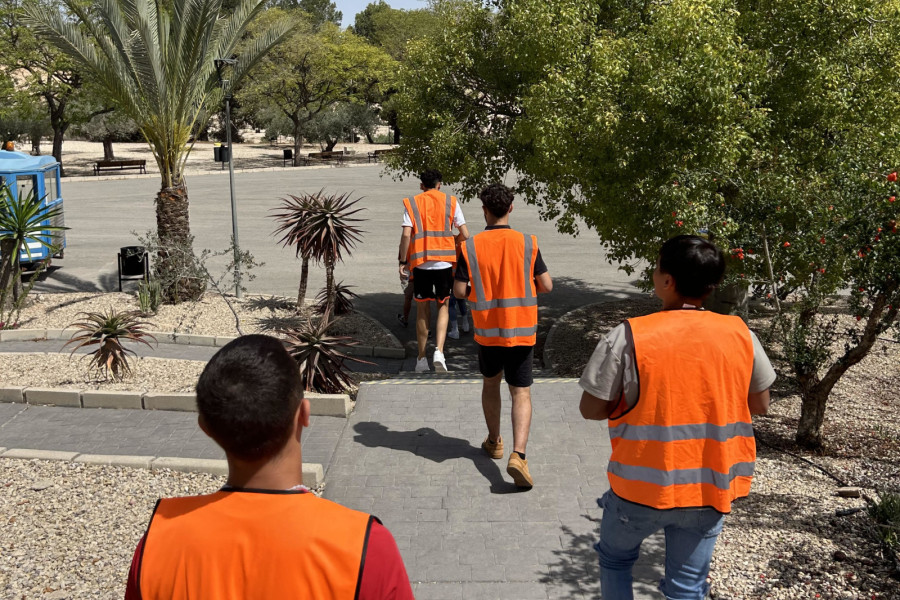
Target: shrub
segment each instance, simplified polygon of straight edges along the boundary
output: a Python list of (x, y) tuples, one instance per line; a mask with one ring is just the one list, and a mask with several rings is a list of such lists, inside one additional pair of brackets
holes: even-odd
[[(353, 311), (354, 298), (360, 297), (349, 289), (355, 286), (347, 286), (340, 282), (335, 285), (334, 295), (334, 315), (345, 315)], [(323, 288), (316, 297), (317, 303), (315, 307), (317, 312), (321, 314), (325, 313), (328, 307), (327, 298), (328, 300), (328, 292), (327, 288)]]
[(348, 359), (361, 363), (372, 364), (344, 354), (341, 350), (356, 345), (349, 337), (330, 336), (327, 332), (331, 325), (330, 315), (326, 314), (318, 323), (308, 320), (299, 328), (280, 332), (285, 336), (287, 349), (297, 362), (305, 390), (323, 393), (342, 393), (355, 382), (343, 363)]
[(135, 355), (135, 352), (121, 345), (123, 340), (129, 340), (151, 346), (147, 339), (151, 339), (156, 342), (155, 337), (145, 331), (145, 327), (149, 324), (138, 319), (142, 316), (137, 311), (119, 312), (113, 307), (102, 313), (80, 313), (82, 320), (72, 323), (69, 327), (78, 330), (65, 345), (75, 344), (71, 354), (83, 347), (98, 346), (93, 352), (89, 353), (90, 358), (89, 369), (96, 369), (108, 378), (111, 372), (113, 380), (121, 380), (132, 372), (128, 361), (128, 354)]

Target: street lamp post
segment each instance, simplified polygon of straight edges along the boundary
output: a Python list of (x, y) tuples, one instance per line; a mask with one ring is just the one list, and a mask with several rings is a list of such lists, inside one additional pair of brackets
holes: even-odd
[(233, 166), (233, 152), (231, 138), (230, 102), (232, 97), (229, 79), (223, 79), (223, 68), (227, 65), (233, 65), (237, 63), (237, 59), (219, 58), (214, 61), (220, 83), (224, 93), (226, 113), (225, 125), (226, 133), (226, 143), (228, 150), (228, 157), (230, 192), (232, 220), (234, 255), (234, 266), (235, 294), (238, 299), (242, 299), (240, 260), (240, 247), (239, 243)]

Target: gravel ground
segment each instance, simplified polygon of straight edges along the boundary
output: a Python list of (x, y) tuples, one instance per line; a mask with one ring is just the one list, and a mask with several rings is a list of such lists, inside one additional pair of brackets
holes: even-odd
[[(107, 311), (111, 306), (121, 310), (139, 310), (137, 295), (129, 293), (55, 293), (51, 294), (34, 294), (32, 303), (20, 313), (18, 323), (20, 328), (63, 329), (79, 319), (79, 313)], [(238, 336), (234, 315), (221, 295), (208, 292), (197, 302), (160, 306), (157, 314), (143, 319), (149, 324), (147, 330), (203, 335)], [(229, 298), (240, 319), (241, 328), (245, 334), (299, 326), (311, 312), (308, 306), (300, 316), (294, 310), (293, 299), (258, 296), (249, 296), (241, 300)], [(362, 345), (392, 347), (401, 347), (385, 328), (362, 313), (355, 312), (338, 318), (332, 330), (333, 335), (349, 335)]]
[(80, 355), (56, 354), (44, 354), (40, 358), (41, 369), (35, 369), (35, 354), (1, 353), (0, 358), (0, 385), (68, 388), (112, 391), (193, 392), (197, 381), (206, 363), (202, 361), (132, 357), (128, 360), (133, 373), (121, 382), (107, 381), (88, 369), (88, 358)]
[[(752, 495), (736, 504), (716, 547), (711, 571), (712, 597), (718, 600), (769, 598), (791, 600), (799, 598), (900, 599), (900, 574), (896, 570), (896, 559), (880, 545), (875, 525), (864, 510), (847, 516), (836, 516), (838, 510), (866, 507), (865, 500), (840, 498), (835, 494), (839, 484), (824, 473), (785, 451), (792, 452), (822, 467), (847, 484), (862, 487), (864, 493), (877, 499), (879, 490), (900, 493), (900, 398), (896, 391), (900, 386), (900, 344), (886, 339), (878, 342), (868, 357), (848, 371), (832, 392), (824, 428), (827, 447), (815, 454), (799, 450), (792, 441), (800, 414), (800, 401), (786, 365), (773, 360), (780, 377), (772, 391), (772, 405), (768, 415), (753, 419), (759, 448)], [(654, 312), (660, 304), (653, 299), (593, 305), (574, 311), (560, 320), (549, 350), (558, 375), (579, 377), (600, 336), (626, 318)], [(850, 316), (840, 316), (839, 326), (848, 330), (858, 326)], [(764, 334), (766, 317), (751, 319), (751, 327)], [(846, 336), (835, 336), (837, 349)]]
[(158, 498), (212, 492), (224, 484), (224, 478), (212, 475), (94, 466), (51, 461), (0, 459), (0, 471), (3, 475), (3, 491), (0, 495), (0, 597), (12, 600), (110, 599), (123, 597), (126, 578), (134, 548), (142, 535)]

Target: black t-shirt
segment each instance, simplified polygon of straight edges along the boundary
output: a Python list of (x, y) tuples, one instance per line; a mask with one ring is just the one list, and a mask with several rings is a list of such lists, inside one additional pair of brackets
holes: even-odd
[[(458, 258), (457, 267), (455, 275), (455, 280), (459, 281), (468, 282), (470, 278), (467, 264), (464, 256), (461, 252)], [(538, 249), (533, 271), (533, 277), (535, 278), (540, 275), (547, 272), (548, 270), (543, 260), (539, 249)], [(486, 226), (485, 231), (497, 229), (512, 229), (509, 225)]]

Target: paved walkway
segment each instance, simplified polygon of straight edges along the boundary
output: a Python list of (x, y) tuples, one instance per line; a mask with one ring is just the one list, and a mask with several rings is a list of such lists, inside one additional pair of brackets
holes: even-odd
[[(537, 486), (526, 492), (518, 492), (505, 472), (506, 461), (492, 461), (479, 450), (486, 430), (480, 408), (480, 382), (460, 374), (453, 378), (413, 378), (362, 384), (355, 412), (347, 419), (315, 416), (303, 440), (304, 460), (322, 464), (326, 471), (326, 496), (344, 505), (376, 514), (395, 535), (408, 569), (417, 599), (461, 599), (598, 598), (596, 553), (592, 549), (601, 512), (594, 502), (606, 489), (605, 465), (611, 450), (604, 424), (584, 422), (577, 409), (580, 389), (573, 380), (538, 379), (533, 389), (534, 416), (527, 458)], [(221, 451), (198, 430), (193, 413), (41, 407), (0, 403), (0, 446), (104, 454), (222, 458)], [(646, 542), (644, 556), (636, 572), (636, 598), (656, 598), (653, 589), (658, 578), (662, 541), (658, 537)], [(502, 432), (509, 447), (512, 442), (508, 394), (505, 390)]]

